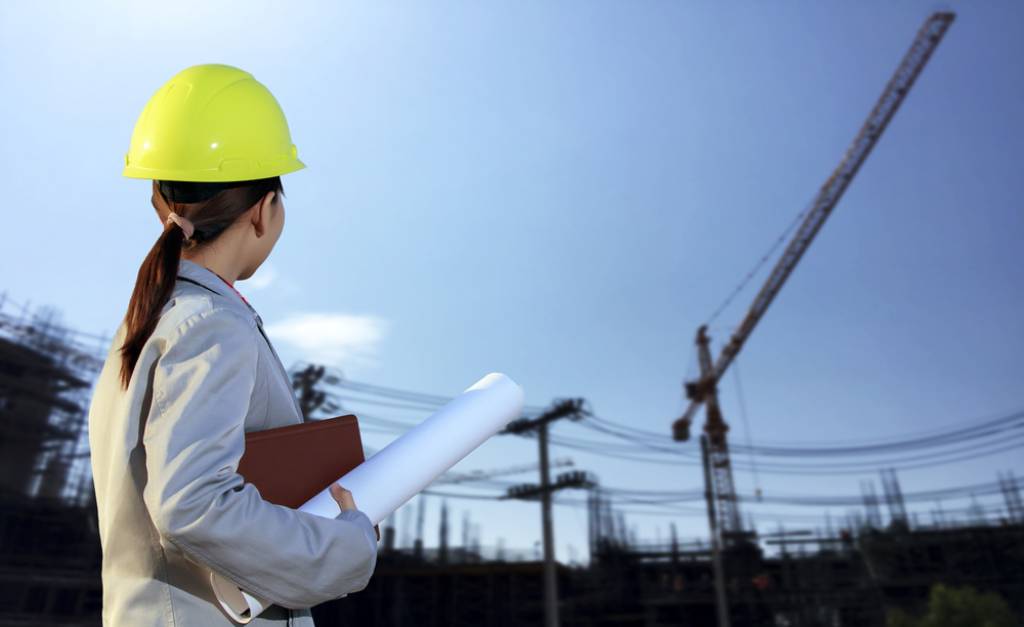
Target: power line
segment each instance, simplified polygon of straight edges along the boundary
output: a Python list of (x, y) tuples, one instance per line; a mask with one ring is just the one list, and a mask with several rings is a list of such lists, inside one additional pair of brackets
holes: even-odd
[[(847, 439), (842, 442), (823, 442), (813, 446), (797, 443), (767, 442), (757, 445), (732, 444), (733, 449), (763, 456), (810, 456), (863, 455), (891, 451), (903, 452), (910, 448), (922, 448), (962, 443), (966, 440), (1005, 435), (1005, 431), (1024, 430), (1024, 409), (977, 423), (940, 431), (931, 431), (895, 436), (888, 439), (869, 441), (852, 445)], [(340, 397), (344, 400), (422, 411), (433, 410), (450, 401), (452, 397), (415, 392), (341, 379), (336, 385), (390, 399), (401, 399), (412, 403), (391, 403), (371, 398), (353, 397)], [(587, 417), (581, 424), (590, 429), (625, 440), (646, 449), (675, 455), (682, 449), (667, 435), (615, 422), (588, 412)], [(524, 415), (542, 412), (543, 408), (527, 406)], [(590, 445), (603, 446), (607, 444), (590, 441)], [(693, 457), (694, 455), (683, 452), (683, 456)]]
[(798, 226), (814, 204), (815, 198), (812, 198), (785, 229), (780, 235), (733, 290), (729, 293), (722, 303), (717, 307), (704, 324), (708, 326), (724, 311), (751, 281), (762, 267), (766, 264), (782, 244), (788, 240), (789, 236)]
[[(855, 475), (872, 474), (882, 467), (892, 467), (900, 471), (932, 467), (958, 462), (989, 458), (995, 455), (1024, 447), (1024, 436), (1011, 439), (997, 439), (998, 445), (986, 441), (962, 448), (901, 458), (857, 461), (844, 464), (818, 463), (791, 464), (761, 463), (755, 468), (740, 460), (734, 460), (734, 467), (738, 470), (780, 475)], [(699, 466), (698, 462), (680, 447), (679, 452), (675, 454), (632, 444), (619, 445), (569, 437), (550, 435), (549, 439), (552, 445), (579, 451), (605, 458), (658, 466)], [(415, 424), (386, 419), (359, 411), (359, 419), (370, 425), (384, 425), (380, 428), (363, 426), (363, 431), (386, 434), (400, 434), (412, 428)], [(524, 433), (522, 437), (532, 437)]]

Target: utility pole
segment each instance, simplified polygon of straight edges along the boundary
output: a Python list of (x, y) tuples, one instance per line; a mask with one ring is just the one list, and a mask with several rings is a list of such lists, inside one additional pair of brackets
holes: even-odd
[(448, 564), (448, 537), (449, 533), (448, 516), (447, 500), (442, 502), (441, 515), (441, 519), (439, 531), (439, 538), (438, 563), (443, 564)]
[(542, 510), (542, 524), (544, 555), (545, 622), (548, 627), (555, 627), (559, 624), (557, 583), (553, 534), (549, 469), (548, 460), (548, 425), (546, 421), (538, 425), (538, 432)]
[(522, 484), (508, 488), (507, 497), (531, 500), (539, 498), (542, 504), (542, 522), (544, 565), (544, 585), (545, 627), (558, 627), (559, 623), (556, 569), (552, 522), (551, 499), (552, 493), (556, 490), (567, 488), (582, 488), (591, 487), (593, 483), (584, 472), (574, 471), (562, 473), (553, 484), (549, 476), (548, 445), (548, 425), (555, 420), (567, 417), (574, 420), (580, 419), (583, 414), (583, 399), (565, 399), (555, 403), (551, 408), (535, 419), (519, 419), (508, 424), (503, 432), (508, 433), (521, 433), (534, 430), (538, 432), (540, 467), (540, 486), (533, 484)]
[(700, 439), (705, 482), (705, 495), (708, 513), (713, 566), (717, 621), (718, 627), (729, 627), (730, 621), (725, 586), (721, 545), (715, 510), (715, 490), (713, 489), (709, 455), (708, 435), (702, 433)]
[(341, 399), (331, 390), (340, 384), (343, 380), (343, 375), (334, 369), (329, 369), (324, 365), (301, 362), (292, 367), (289, 371), (292, 387), (302, 414), (307, 422), (315, 411), (325, 412), (329, 415), (343, 409)]
[(424, 527), (425, 505), (425, 498), (421, 495), (418, 502), (416, 525), (416, 534), (414, 542), (414, 554), (417, 560), (422, 560), (424, 547), (423, 536)]

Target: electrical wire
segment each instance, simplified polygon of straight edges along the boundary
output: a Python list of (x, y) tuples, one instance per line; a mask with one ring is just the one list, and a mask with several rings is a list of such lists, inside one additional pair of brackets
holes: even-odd
[(706, 321), (704, 325), (709, 325), (725, 310), (750, 282), (774, 254), (779, 247), (788, 240), (789, 236), (802, 221), (814, 205), (817, 194), (815, 194), (805, 207), (800, 211), (766, 252), (761, 257), (733, 290), (729, 293), (725, 299)]
[[(1014, 412), (953, 429), (920, 434), (910, 437), (855, 446), (827, 446), (821, 447), (732, 445), (733, 451), (739, 450), (751, 456), (751, 470), (808, 475), (873, 472), (884, 462), (902, 462), (904, 467), (934, 465), (956, 459), (973, 459), (1024, 446), (1024, 412)], [(700, 466), (695, 454), (663, 434), (636, 429), (595, 415), (588, 411), (583, 420), (571, 423), (612, 438), (612, 442), (549, 434), (551, 446), (563, 446), (609, 458), (645, 463)], [(646, 510), (631, 509), (631, 514), (703, 517), (707, 512), (700, 506), (687, 507), (684, 503), (700, 503), (704, 498), (703, 489), (698, 487), (683, 491), (641, 490), (604, 486), (601, 491), (615, 503), (650, 508)], [(762, 505), (802, 508), (860, 507), (864, 505), (864, 495), (772, 494), (759, 498), (742, 493), (736, 497), (761, 519), (794, 520), (821, 520), (813, 515), (762, 511)], [(353, 396), (338, 397), (346, 402), (373, 404), (422, 412), (448, 401), (441, 397), (359, 384), (359, 392), (371, 397)], [(998, 494), (1003, 488), (995, 482), (905, 493), (902, 500), (908, 503), (982, 497)], [(389, 419), (360, 411), (360, 417), (385, 431), (405, 432), (417, 424)], [(506, 500), (508, 495), (443, 491), (428, 489), (422, 493), (437, 496), (483, 500)], [(754, 462), (754, 456), (790, 458), (794, 461), (788, 464)], [(507, 489), (512, 483), (485, 479), (480, 485)], [(820, 461), (823, 456), (850, 458), (844, 462)], [(585, 501), (574, 502), (558, 497), (558, 504), (586, 505)], [(746, 469), (747, 465), (737, 457), (733, 465), (738, 469)], [(523, 432), (524, 437), (536, 437), (532, 432)], [(1003, 446), (993, 447), (993, 439)], [(906, 455), (913, 450), (923, 454)], [(878, 459), (885, 455), (896, 459)]]
[[(983, 458), (1024, 446), (1024, 412), (1016, 412), (958, 429), (921, 434), (917, 437), (876, 445), (854, 447), (845, 455), (862, 457), (844, 462), (800, 459), (806, 457), (834, 456), (836, 446), (824, 447), (826, 452), (814, 447), (776, 447), (731, 445), (732, 452), (749, 455), (752, 461), (747, 462), (737, 457), (732, 460), (733, 470), (785, 475), (804, 475), (811, 474), (834, 475), (874, 473), (880, 467), (892, 467), (897, 470), (909, 470)], [(619, 444), (576, 438), (566, 435), (548, 435), (552, 444), (614, 459), (654, 465), (701, 465), (697, 455), (665, 435), (628, 427), (590, 413), (579, 425), (623, 442)], [(361, 411), (360, 416), (402, 433), (416, 424), (384, 419)], [(753, 460), (754, 455), (791, 457), (791, 463), (758, 463)], [(909, 455), (907, 448), (926, 448), (936, 449), (923, 454)], [(396, 390), (388, 389), (380, 394), (394, 398)], [(376, 399), (351, 398), (352, 403), (369, 402)], [(532, 437), (527, 431), (523, 436)]]
[[(753, 448), (751, 440), (752, 436), (747, 414), (747, 410), (745, 398), (740, 379), (738, 358), (734, 358), (732, 366), (740, 409), (741, 416), (747, 441), (748, 448)], [(762, 491), (760, 487), (760, 481), (757, 469), (756, 455), (750, 454), (749, 459), (751, 466), (754, 482), (756, 494), (760, 495)]]

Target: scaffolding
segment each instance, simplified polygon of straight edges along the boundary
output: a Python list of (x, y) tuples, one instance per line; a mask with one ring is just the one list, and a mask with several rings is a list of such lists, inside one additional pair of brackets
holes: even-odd
[(70, 505), (87, 505), (91, 498), (91, 477), (88, 454), (87, 415), (92, 388), (104, 361), (102, 357), (111, 338), (78, 332), (64, 326), (54, 308), (44, 307), (30, 313), (29, 306), (15, 304), (4, 291), (0, 296), (0, 493), (18, 495), (66, 502)]

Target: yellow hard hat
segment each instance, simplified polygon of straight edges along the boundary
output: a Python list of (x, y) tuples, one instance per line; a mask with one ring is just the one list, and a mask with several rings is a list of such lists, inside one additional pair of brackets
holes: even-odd
[(134, 178), (203, 182), (245, 181), (273, 177), (306, 167), (298, 158), (283, 111), (271, 92), (250, 74), (236, 67), (220, 64), (202, 64), (186, 68), (167, 81), (148, 101), (136, 123), (125, 159), (124, 176)]

